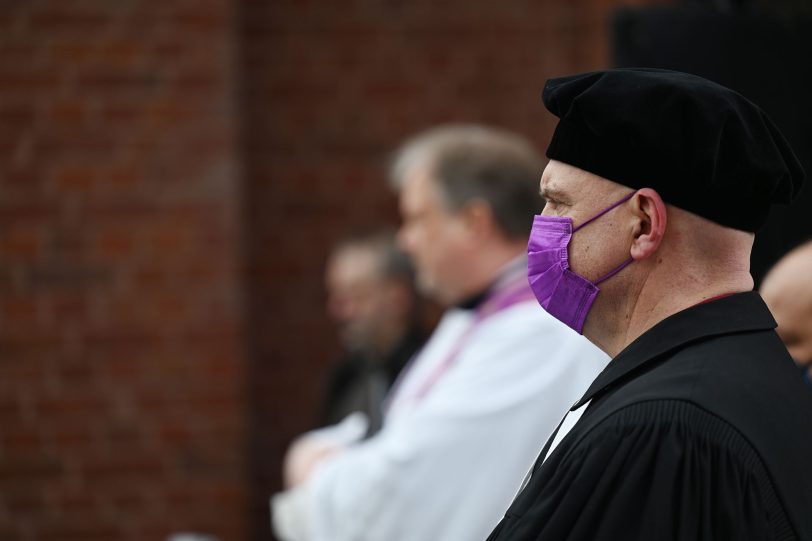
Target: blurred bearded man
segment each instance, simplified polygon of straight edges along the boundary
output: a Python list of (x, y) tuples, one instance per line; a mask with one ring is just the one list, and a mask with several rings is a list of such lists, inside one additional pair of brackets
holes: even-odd
[(395, 384), (389, 396), (382, 429), (372, 439), (340, 448), (326, 445), (291, 455), (302, 473), (289, 483), (289, 490), (274, 498), (274, 523), (277, 534), (284, 540), (349, 541), (465, 541), (484, 538), (497, 522), (540, 447), (567, 409), (606, 363), (606, 355), (539, 309), (527, 282), (525, 248), (533, 214), (538, 213), (537, 182), (541, 161), (529, 143), (513, 134), (479, 126), (441, 127), (418, 136), (402, 148), (393, 167), (393, 182), (399, 191), (403, 223), (399, 235), (400, 244), (413, 258), (421, 291), (449, 307), (432, 336)]
[(338, 243), (328, 259), (325, 275), (328, 312), (337, 325), (339, 336), (346, 354), (335, 366), (329, 378), (324, 410), (324, 423), (330, 424), (338, 423), (351, 413), (362, 413), (368, 423), (368, 433), (373, 435), (381, 426), (383, 398), (403, 367), (422, 345), (425, 339), (417, 318), (418, 301), (414, 286), (414, 271), (407, 255), (396, 246), (394, 234), (385, 231), (355, 234)]
[(748, 266), (754, 236), (773, 203), (790, 203), (801, 187), (804, 173), (784, 138), (759, 108), (729, 89), (695, 76), (662, 70), (618, 69), (549, 80), (543, 94), (544, 105), (560, 119), (546, 155), (551, 159), (539, 183), (547, 206), (535, 220), (528, 247), (529, 276), (538, 300), (549, 313), (598, 345), (613, 359), (574, 406), (542, 450), (527, 482), (489, 539), (517, 541), (718, 540), (812, 540), (812, 430), (812, 399), (775, 331), (776, 323), (754, 287)]

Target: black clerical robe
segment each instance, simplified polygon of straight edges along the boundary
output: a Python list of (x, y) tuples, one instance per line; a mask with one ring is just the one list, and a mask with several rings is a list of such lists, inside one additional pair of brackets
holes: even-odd
[(554, 435), (542, 451), (529, 482), (488, 539), (513, 541), (728, 540), (812, 540), (812, 396), (774, 330), (776, 323), (757, 292), (737, 294), (690, 308), (667, 318), (638, 338), (613, 359), (573, 409), (589, 404), (579, 421), (544, 461)]
[(383, 415), (382, 406), (386, 394), (410, 359), (416, 354), (425, 342), (426, 338), (422, 330), (415, 326), (408, 330), (391, 351), (381, 358), (377, 358), (368, 353), (351, 353), (338, 362), (328, 377), (326, 397), (323, 409), (322, 424), (326, 426), (336, 424), (353, 412), (364, 412), (369, 422), (368, 437), (374, 434), (381, 428)]

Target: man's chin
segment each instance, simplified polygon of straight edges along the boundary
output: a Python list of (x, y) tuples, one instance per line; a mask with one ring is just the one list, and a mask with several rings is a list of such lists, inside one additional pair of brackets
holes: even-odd
[(435, 281), (419, 275), (416, 284), (417, 291), (423, 296), (436, 302), (446, 306), (450, 304), (447, 299), (447, 293), (444, 289), (439, 287)]
[(343, 329), (339, 331), (340, 341), (345, 350), (352, 353), (362, 353), (367, 350), (368, 341), (364, 336), (357, 332), (353, 332), (353, 330)]

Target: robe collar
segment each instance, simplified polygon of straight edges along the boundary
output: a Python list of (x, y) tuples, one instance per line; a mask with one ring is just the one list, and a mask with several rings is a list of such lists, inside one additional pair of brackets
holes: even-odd
[(501, 268), (494, 279), (487, 287), (457, 303), (455, 308), (463, 310), (467, 310), (471, 311), (479, 309), (485, 302), (489, 298), (508, 285), (519, 276), (524, 276), (526, 282), (527, 266), (527, 257), (524, 253), (513, 259)]
[(456, 308), (463, 310), (474, 310), (478, 308), (487, 298), (491, 290), (492, 286), (490, 286), (485, 289), (475, 294), (468, 297), (456, 305)]
[(777, 324), (766, 305), (758, 293), (752, 291), (732, 295), (690, 307), (664, 319), (633, 341), (612, 360), (593, 382), (583, 397), (572, 406), (571, 411), (576, 410), (592, 399), (607, 392), (618, 384), (630, 378), (632, 374), (642, 367), (683, 346), (717, 336), (736, 333), (775, 329)]

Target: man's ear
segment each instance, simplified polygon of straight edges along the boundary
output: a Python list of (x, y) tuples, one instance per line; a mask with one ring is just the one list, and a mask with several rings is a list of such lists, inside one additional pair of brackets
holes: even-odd
[(495, 218), (492, 210), (490, 206), (486, 201), (477, 198), (466, 203), (460, 212), (467, 228), (479, 239), (483, 239), (492, 234), (496, 227)]
[(634, 237), (630, 252), (631, 257), (636, 260), (641, 260), (650, 257), (657, 252), (663, 239), (667, 225), (667, 215), (665, 203), (656, 191), (650, 188), (642, 188), (636, 192), (630, 202), (633, 213), (637, 220), (634, 226)]

